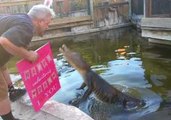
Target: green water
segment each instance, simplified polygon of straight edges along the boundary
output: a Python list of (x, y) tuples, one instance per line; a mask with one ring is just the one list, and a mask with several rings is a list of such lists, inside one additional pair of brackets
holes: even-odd
[[(102, 31), (97, 33), (93, 33), (84, 35), (67, 38), (58, 39), (51, 41), (53, 50), (54, 58), (59, 54), (58, 49), (62, 44), (66, 44), (72, 50), (80, 52), (81, 54), (90, 65), (102, 65), (107, 66), (109, 70), (96, 71), (99, 73), (110, 83), (114, 85), (117, 84), (130, 87), (129, 88), (139, 87), (132, 93), (136, 93), (135, 91), (139, 91), (137, 94), (148, 101), (149, 101), (148, 108), (149, 109), (145, 108), (138, 114), (135, 112), (129, 114), (130, 116), (140, 116), (150, 113), (149, 111), (153, 112), (162, 109), (166, 107), (171, 107), (166, 103), (171, 103), (171, 57), (170, 50), (171, 52), (171, 47), (166, 45), (160, 45), (152, 44), (148, 43), (147, 39), (141, 37), (140, 33), (131, 28), (126, 28), (122, 29), (119, 29), (107, 31)], [(55, 95), (54, 99), (58, 101), (62, 102), (66, 104), (72, 99), (76, 96), (77, 91), (75, 89), (80, 86), (82, 80), (78, 73), (73, 72), (72, 74), (68, 75), (70, 77), (62, 76), (60, 77), (60, 81), (62, 86), (61, 90)], [(15, 63), (19, 58), (13, 58), (9, 66), (11, 72), (16, 72)], [(123, 120), (128, 120), (127, 114), (121, 114), (117, 116), (118, 120), (122, 118), (120, 116), (126, 116), (121, 119)], [(125, 49), (127, 53), (122, 53), (120, 54), (116, 53), (116, 49)], [(47, 42), (42, 42), (39, 44), (35, 44), (33, 49), (37, 48)], [(132, 63), (129, 58), (138, 58), (138, 62)], [(155, 100), (160, 98), (158, 97), (162, 97), (162, 102), (161, 106), (159, 101), (156, 102)], [(95, 112), (93, 111), (94, 114), (91, 116), (100, 116)], [(80, 109), (84, 111), (85, 104)], [(108, 113), (112, 110), (108, 108)], [(154, 108), (153, 104), (157, 104)], [(119, 59), (124, 58), (124, 61)], [(125, 89), (123, 86), (121, 89)], [(130, 117), (130, 120), (133, 118)]]

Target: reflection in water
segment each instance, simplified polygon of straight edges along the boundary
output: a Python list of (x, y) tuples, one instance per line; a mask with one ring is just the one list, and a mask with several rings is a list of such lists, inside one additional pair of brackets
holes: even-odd
[[(171, 99), (171, 73), (171, 55), (167, 53), (170, 53), (171, 48), (166, 46), (158, 46), (149, 44), (146, 40), (140, 37), (140, 35), (130, 28), (125, 29), (120, 29), (108, 31), (103, 31), (98, 33), (94, 33), (87, 35), (82, 35), (77, 37), (60, 39), (52, 42), (53, 51), (55, 56), (59, 54), (58, 49), (61, 45), (65, 43), (68, 47), (75, 51), (78, 51), (92, 67), (96, 72), (100, 74), (103, 78), (115, 87), (124, 92), (132, 95), (136, 97), (144, 99), (146, 102), (146, 106), (128, 111), (123, 110), (120, 106), (115, 104), (111, 105), (104, 103), (96, 99), (92, 93), (88, 100), (80, 105), (80, 109), (84, 111), (96, 119), (94, 120), (133, 120), (150, 113), (155, 111), (159, 111), (162, 109), (170, 107)], [(61, 73), (60, 77), (60, 81), (62, 88), (57, 92), (53, 98), (58, 101), (62, 102), (66, 104), (71, 100), (81, 96), (85, 90), (75, 90), (80, 86), (83, 81), (79, 73), (68, 65), (64, 60), (55, 60), (58, 65), (57, 67), (59, 72)], [(162, 103), (160, 107), (161, 101)]]
[(141, 62), (139, 58), (132, 58), (128, 60), (115, 60), (108, 62), (109, 70), (103, 73), (103, 76), (105, 76), (105, 79), (112, 84), (120, 84), (124, 86), (133, 87), (138, 87), (136, 86), (143, 88), (147, 88), (151, 86), (145, 78), (144, 75), (144, 69), (142, 67), (142, 60)]

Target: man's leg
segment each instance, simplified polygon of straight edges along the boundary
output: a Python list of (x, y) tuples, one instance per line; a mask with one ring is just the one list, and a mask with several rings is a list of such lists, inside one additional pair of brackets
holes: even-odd
[(9, 72), (6, 66), (4, 65), (5, 66), (1, 67), (2, 73), (8, 85), (9, 97), (12, 102), (16, 101), (18, 99), (26, 93), (26, 90), (24, 89), (15, 89), (13, 85), (10, 77)]
[(11, 108), (10, 101), (8, 97), (8, 86), (6, 81), (3, 75), (1, 68), (0, 69), (0, 115), (3, 120), (18, 120), (14, 118), (11, 112)]
[(0, 115), (3, 120), (16, 120), (13, 115), (11, 111), (10, 101), (9, 98), (7, 98), (1, 101), (0, 102), (0, 109), (1, 107), (0, 111)]

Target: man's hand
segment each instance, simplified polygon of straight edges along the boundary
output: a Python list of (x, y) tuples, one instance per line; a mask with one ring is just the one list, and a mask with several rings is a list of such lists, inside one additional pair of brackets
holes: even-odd
[(30, 58), (28, 60), (32, 62), (34, 62), (38, 59), (38, 55), (37, 52), (31, 50), (30, 52), (29, 50)]

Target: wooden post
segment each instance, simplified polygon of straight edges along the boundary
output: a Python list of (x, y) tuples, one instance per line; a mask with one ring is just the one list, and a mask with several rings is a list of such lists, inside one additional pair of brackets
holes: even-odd
[(152, 0), (144, 0), (144, 17), (151, 17), (152, 13)]
[(152, 15), (152, 0), (149, 0), (148, 7), (148, 17), (151, 17)]

